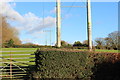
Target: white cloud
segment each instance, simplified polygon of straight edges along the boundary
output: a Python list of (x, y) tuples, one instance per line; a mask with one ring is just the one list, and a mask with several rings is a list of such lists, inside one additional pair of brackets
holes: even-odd
[(40, 40), (35, 40), (31, 38), (26, 38), (21, 40), (23, 44), (28, 43), (33, 43), (37, 45), (41, 45), (39, 41)]
[(15, 0), (0, 0), (0, 2), (13, 2)]
[[(37, 31), (39, 32), (35, 32), (31, 34), (33, 37), (33, 39), (41, 39), (45, 37), (45, 32), (41, 31)], [(41, 34), (42, 34), (42, 35), (41, 36)]]
[(16, 5), (15, 1), (12, 6), (15, 7)]
[[(39, 18), (41, 20), (37, 20), (34, 22), (35, 21), (31, 22), (34, 24), (32, 25), (37, 25), (35, 26), (33, 26), (28, 24), (28, 26), (32, 26), (31, 27), (28, 32), (29, 34), (32, 33), (36, 32), (37, 31), (38, 32), (45, 28), (51, 27), (55, 26), (55, 18), (49, 16), (44, 19), (44, 23), (43, 24), (43, 20)], [(31, 20), (32, 20), (32, 19), (31, 18)], [(35, 20), (35, 19), (34, 18), (34, 20)]]
[(23, 21), (24, 20), (23, 16), (21, 16), (18, 12), (13, 9), (9, 3), (5, 2), (1, 2), (0, 5), (0, 14), (7, 17), (7, 18), (12, 20)]
[[(24, 29), (27, 33), (32, 34), (30, 33), (40, 32), (42, 29), (55, 26), (55, 18), (50, 16), (46, 17), (45, 16), (44, 23), (44, 27), (43, 24), (43, 19), (42, 18), (37, 16), (33, 13), (29, 12), (23, 15), (22, 15), (18, 12), (13, 9), (12, 5), (7, 2), (1, 2), (0, 5), (0, 14), (2, 14), (2, 15), (7, 17), (7, 19), (11, 21), (11, 20), (16, 22), (16, 23), (15, 27), (19, 29), (18, 30), (24, 31)], [(15, 7), (15, 5), (17, 4), (13, 3)]]
[(51, 14), (56, 13), (56, 7), (54, 7), (54, 9), (50, 11)]
[(30, 43), (34, 41), (31, 39), (22, 39), (24, 40), (20, 40), (24, 43)]

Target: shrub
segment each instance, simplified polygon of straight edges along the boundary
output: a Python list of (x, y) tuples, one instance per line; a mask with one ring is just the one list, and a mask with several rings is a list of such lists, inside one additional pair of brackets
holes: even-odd
[[(88, 52), (84, 52), (86, 51), (80, 52), (79, 50), (67, 49), (68, 50), (62, 49), (40, 49), (35, 52), (36, 58), (36, 64), (37, 70), (33, 75), (34, 78), (41, 79), (47, 79), (45, 78), (49, 79), (47, 80), (52, 79), (50, 80), (59, 79), (57, 78), (62, 79), (68, 78), (70, 79), (87, 80), (97, 80), (97, 78), (95, 77), (101, 77), (99, 76), (95, 76), (101, 73), (99, 73), (99, 68), (101, 67), (100, 64), (102, 65), (104, 62), (109, 63), (109, 62), (114, 63), (118, 61), (120, 61), (120, 54), (112, 53), (102, 53)], [(117, 67), (119, 72), (120, 67), (119, 64)], [(102, 68), (100, 70), (103, 69), (107, 66), (102, 66)], [(111, 69), (115, 67), (110, 68)], [(104, 78), (100, 78), (101, 79), (103, 79)], [(105, 79), (108, 80), (110, 79)], [(113, 72), (115, 72), (114, 70)]]
[(88, 54), (85, 52), (73, 52), (57, 51), (45, 51), (39, 50), (35, 52), (36, 56), (36, 64), (39, 74), (39, 78), (72, 78), (70, 79), (75, 78), (83, 79), (81, 78), (83, 78), (87, 80), (89, 80), (91, 75), (92, 75), (92, 73), (90, 69), (93, 67), (93, 64), (90, 64), (93, 62), (89, 62), (93, 60), (88, 60), (89, 54)]
[(93, 60), (94, 58), (94, 67), (92, 69), (93, 75), (91, 76), (91, 80), (120, 80), (120, 54), (118, 53), (119, 54), (115, 53), (103, 53), (99, 54), (95, 54)]

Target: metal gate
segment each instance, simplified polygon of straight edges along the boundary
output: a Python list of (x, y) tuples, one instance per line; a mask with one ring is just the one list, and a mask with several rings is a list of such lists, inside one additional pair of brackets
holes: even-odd
[(30, 78), (29, 77), (29, 68), (35, 64), (35, 59), (34, 61), (35, 57), (34, 52), (30, 51), (3, 51), (5, 52), (1, 52), (0, 63), (0, 79), (3, 80), (8, 80), (6, 79), (10, 80), (10, 79), (14, 80), (18, 79), (20, 80), (21, 78), (21, 80)]

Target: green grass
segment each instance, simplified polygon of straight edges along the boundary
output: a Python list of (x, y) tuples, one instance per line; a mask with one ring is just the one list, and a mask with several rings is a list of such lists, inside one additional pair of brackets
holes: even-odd
[[(28, 68), (27, 67), (30, 67), (30, 66), (35, 65), (35, 62), (34, 61), (35, 61), (35, 58), (34, 57), (35, 57), (35, 55), (33, 55), (34, 53), (37, 50), (37, 48), (2, 48), (2, 51), (8, 51), (8, 52), (0, 52), (0, 54), (1, 56), (0, 57), (2, 57), (3, 59), (0, 59), (0, 66), (4, 66), (5, 67), (6, 66), (6, 68), (3, 69), (1, 69), (3, 72), (6, 72), (6, 69), (9, 70), (10, 64), (12, 62), (12, 65), (14, 65), (12, 69), (13, 71), (18, 71), (18, 73), (16, 74), (15, 75), (20, 75), (23, 76), (23, 74), (19, 74), (19, 71), (22, 71), (22, 72), (27, 71)], [(9, 52), (9, 51), (23, 51), (23, 52)], [(2, 75), (10, 75), (8, 73), (2, 73)], [(19, 76), (16, 77), (14, 76), (15, 78), (18, 78)], [(30, 50), (30, 52), (25, 52)], [(29, 57), (33, 57), (33, 58), (31, 58), (29, 59)], [(10, 58), (15, 58), (15, 59), (10, 59)], [(29, 55), (25, 55), (25, 54), (29, 54)], [(16, 79), (12, 79), (12, 80), (16, 80)], [(28, 58), (28, 59), (25, 59), (25, 58)], [(4, 63), (1, 63), (1, 62), (4, 62)], [(12, 56), (10, 56), (11, 54)], [(5, 58), (7, 58), (6, 60)], [(21, 58), (20, 60), (19, 58)], [(14, 68), (14, 66), (16, 67)], [(23, 69), (24, 71), (22, 71)], [(20, 54), (20, 55), (17, 55)], [(31, 51), (31, 50), (33, 50)], [(31, 61), (33, 61), (31, 62)], [(6, 63), (8, 63), (6, 64)], [(17, 59), (18, 58), (18, 59)], [(25, 67), (26, 67), (26, 68)], [(14, 74), (13, 74), (14, 75)], [(25, 74), (26, 75), (26, 74)]]
[(35, 51), (25, 52), (2, 52), (2, 54), (11, 54), (9, 53), (14, 54), (33, 54), (36, 50)]
[[(3, 58), (10, 58), (10, 54), (12, 54), (12, 58), (20, 58), (31, 57), (35, 57), (35, 55), (23, 55), (26, 54), (34, 54), (34, 52), (38, 49), (36, 48), (2, 48), (2, 51), (29, 51), (30, 49), (30, 52), (2, 52), (0, 53)], [(118, 50), (101, 50), (97, 49), (94, 51), (99, 52), (105, 52), (118, 53)], [(35, 59), (14, 59), (12, 60), (18, 61), (32, 61)], [(84, 49), (80, 49), (78, 50), (87, 51)], [(13, 55), (15, 54), (22, 54), (20, 55)], [(9, 63), (9, 60), (5, 60), (3, 61), (8, 61)], [(4, 54), (7, 55), (9, 56), (4, 56)], [(30, 63), (32, 62), (28, 62)], [(18, 64), (20, 64), (19, 62)], [(32, 51), (31, 52), (31, 50), (32, 50)], [(119, 50), (119, 52), (120, 52), (120, 51)], [(1, 61), (0, 60), (0, 62), (1, 62)]]
[(35, 50), (36, 52), (37, 48), (1, 48), (0, 51), (2, 50), (3, 51), (15, 51), (28, 50)]
[[(15, 58), (24, 58), (22, 59), (12, 59), (12, 62), (16, 62), (18, 63), (14, 63), (14, 64), (22, 66), (28, 66), (36, 64), (33, 62), (25, 62), (21, 63), (18, 61), (34, 61), (35, 59), (36, 58), (32, 58), (30, 57), (35, 57), (34, 52), (38, 49), (36, 48), (2, 48), (2, 51), (29, 51), (31, 52), (1, 52), (0, 54), (2, 58), (12, 58), (10, 57)], [(10, 62), (10, 59), (3, 59), (1, 60), (0, 61), (1, 62)], [(0, 66), (5, 66), (5, 64), (0, 63)], [(16, 54), (22, 54), (20, 55), (14, 55)], [(23, 55), (25, 54), (31, 54), (29, 55)], [(25, 58), (31, 58), (29, 59), (23, 59)], [(11, 53), (12, 56), (10, 56)], [(32, 50), (33, 51), (31, 51), (31, 50)], [(25, 63), (25, 64), (24, 65), (24, 63)]]
[(120, 50), (103, 50), (97, 49), (94, 51), (99, 52), (107, 52), (116, 53), (120, 53)]
[[(24, 51), (29, 50), (27, 51), (31, 50), (35, 50), (31, 52), (34, 52), (38, 49), (36, 48), (1, 48), (0, 51), (19, 51), (26, 50)], [(120, 52), (120, 49), (119, 51), (117, 50), (105, 50), (97, 49), (94, 51), (101, 52), (109, 52), (116, 53)], [(86, 51), (88, 49), (75, 49), (78, 50)], [(21, 54), (24, 53), (26, 52), (21, 52)]]
[[(7, 52), (0, 52), (1, 57), (0, 55), (0, 57), (6, 58), (10, 58), (10, 54), (12, 54), (12, 58), (23, 58), (23, 59), (12, 59), (12, 61), (12, 62), (16, 62), (18, 63), (12, 63), (14, 64), (18, 66), (28, 66), (35, 65), (35, 62), (18, 62), (20, 61), (34, 61), (35, 59), (36, 58), (24, 59), (25, 57), (29, 58), (30, 57), (35, 57), (35, 55), (23, 55), (26, 54), (34, 54), (34, 52), (38, 49), (36, 48), (0, 48), (0, 51), (9, 51)], [(99, 52), (105, 52), (118, 53), (118, 50), (99, 50), (97, 49), (94, 51)], [(10, 59), (0, 59), (0, 62), (6, 62), (10, 63), (11, 61)], [(0, 66), (6, 66), (6, 64), (0, 63)], [(86, 49), (77, 49), (81, 51), (86, 51)], [(24, 51), (22, 52), (8, 52), (10, 51)], [(22, 54), (20, 55), (14, 55), (16, 54)], [(70, 59), (75, 59), (73, 57)], [(26, 52), (26, 51), (30, 51), (31, 52)], [(62, 59), (58, 60), (59, 61)], [(49, 55), (48, 57), (50, 57)]]
[[(107, 50), (99, 49), (95, 49), (96, 52), (107, 52), (116, 53), (120, 53), (120, 50)], [(87, 51), (87, 49), (74, 49), (76, 50)]]

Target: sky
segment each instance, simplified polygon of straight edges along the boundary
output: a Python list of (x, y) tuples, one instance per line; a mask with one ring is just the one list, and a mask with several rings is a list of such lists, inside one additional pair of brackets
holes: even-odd
[[(2, 10), (0, 13), (5, 16), (8, 16), (8, 24), (9, 22), (11, 26), (17, 28), (19, 32), (19, 36), (22, 43), (26, 43), (30, 42), (36, 44), (42, 44), (40, 45), (50, 44), (54, 45), (56, 42), (56, 7), (55, 9), (56, 3), (54, 2), (13, 2), (12, 3), (8, 3), (0, 4)], [(86, 16), (87, 14), (85, 6), (87, 4), (84, 2), (62, 2), (61, 5), (61, 14), (62, 18), (61, 25), (61, 39), (70, 43), (74, 43), (75, 41), (79, 41), (84, 42), (82, 41), (87, 40), (87, 18)], [(118, 30), (118, 3), (116, 2), (93, 2), (91, 3), (92, 7), (92, 35), (93, 41), (94, 39), (102, 37), (102, 38), (107, 37), (108, 34), (110, 33)], [(83, 8), (77, 8), (63, 7), (66, 6), (83, 6)], [(50, 41), (51, 39), (51, 43)]]

